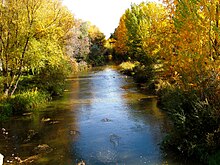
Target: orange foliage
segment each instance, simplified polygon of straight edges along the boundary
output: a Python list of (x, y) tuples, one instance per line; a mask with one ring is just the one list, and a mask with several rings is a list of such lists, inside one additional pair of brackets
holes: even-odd
[(117, 40), (116, 39), (115, 45), (115, 49), (116, 53), (122, 55), (126, 55), (128, 51), (127, 42), (128, 39), (127, 34), (127, 29), (125, 23), (125, 13), (120, 19), (119, 25), (116, 30), (115, 32), (115, 36)]

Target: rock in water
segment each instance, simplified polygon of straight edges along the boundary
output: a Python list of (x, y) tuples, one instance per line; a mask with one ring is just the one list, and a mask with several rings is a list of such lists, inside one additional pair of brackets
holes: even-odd
[(119, 144), (120, 139), (121, 139), (118, 135), (114, 134), (111, 134), (110, 137), (110, 142), (115, 146), (113, 147), (117, 147)]
[(84, 161), (82, 160), (81, 162), (77, 163), (77, 165), (86, 165)]
[(50, 153), (53, 149), (49, 146), (46, 144), (40, 144), (42, 145), (38, 145), (38, 146), (34, 148), (34, 152), (37, 154), (41, 154)]
[(0, 155), (0, 165), (3, 165), (3, 161), (4, 157), (1, 153)]

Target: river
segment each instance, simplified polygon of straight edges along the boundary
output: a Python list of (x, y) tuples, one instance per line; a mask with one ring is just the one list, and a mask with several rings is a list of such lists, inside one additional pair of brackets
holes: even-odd
[[(113, 67), (108, 66), (102, 68), (96, 69), (87, 73), (83, 73), (72, 77), (67, 80), (69, 85), (63, 97), (52, 102), (45, 108), (37, 112), (26, 113), (21, 116), (14, 117), (8, 121), (0, 123), (0, 152), (5, 156), (4, 160), (5, 164), (15, 164), (20, 161), (27, 164), (70, 165), (74, 165), (83, 160), (88, 165), (140, 165), (145, 164), (149, 165), (176, 164), (183, 164), (182, 162), (167, 160), (163, 155), (159, 145), (169, 129), (169, 123), (164, 113), (157, 108), (157, 102), (156, 97), (148, 94), (136, 85), (131, 78), (121, 74)], [(44, 149), (38, 146), (46, 146)]]

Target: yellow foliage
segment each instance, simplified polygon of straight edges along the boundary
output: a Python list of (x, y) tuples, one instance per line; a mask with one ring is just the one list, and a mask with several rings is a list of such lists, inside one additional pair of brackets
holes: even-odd
[(133, 69), (137, 64), (137, 62), (135, 63), (128, 61), (126, 62), (124, 62), (119, 65), (120, 69), (123, 70), (133, 70)]

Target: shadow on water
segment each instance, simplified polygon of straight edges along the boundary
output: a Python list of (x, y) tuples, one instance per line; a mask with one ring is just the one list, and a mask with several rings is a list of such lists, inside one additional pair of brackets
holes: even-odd
[(124, 165), (137, 165), (146, 164), (150, 165), (175, 164), (184, 164), (182, 161), (166, 160), (163, 155), (159, 145), (169, 128), (169, 123), (164, 113), (159, 110), (156, 105), (157, 101), (155, 96), (147, 95), (141, 91), (131, 79), (121, 74), (111, 67), (106, 67), (86, 73), (73, 76), (68, 79), (69, 86), (63, 97), (49, 104), (46, 108), (34, 113), (25, 114), (21, 117), (16, 117), (6, 122), (1, 123), (0, 142), (0, 153), (5, 154), (5, 164), (9, 163), (22, 162), (28, 164), (75, 164), (83, 159), (89, 165), (114, 165), (119, 164)]

